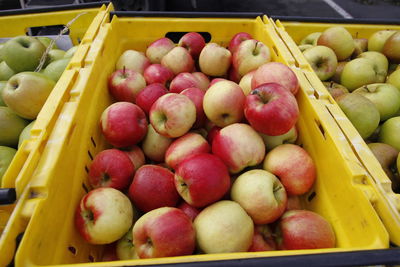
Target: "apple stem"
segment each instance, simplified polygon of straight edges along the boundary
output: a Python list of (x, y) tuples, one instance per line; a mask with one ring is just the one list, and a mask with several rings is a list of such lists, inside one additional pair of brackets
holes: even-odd
[(253, 89), (255, 90), (252, 90), (250, 94), (253, 95), (257, 95), (261, 100), (264, 104), (268, 103), (269, 101), (268, 97), (266, 97), (262, 94), (260, 92), (258, 89)]
[(254, 48), (253, 53), (253, 55), (256, 55), (257, 45), (258, 47), (259, 41), (257, 41)]

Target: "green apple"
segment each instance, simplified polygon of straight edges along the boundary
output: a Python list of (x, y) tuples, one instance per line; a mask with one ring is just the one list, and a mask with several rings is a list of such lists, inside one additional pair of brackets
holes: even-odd
[(54, 81), (57, 82), (58, 80), (61, 76), (68, 64), (70, 60), (70, 58), (64, 58), (52, 62), (44, 69), (43, 74), (45, 75)]
[(378, 138), (379, 142), (381, 142), (392, 146), (398, 150), (400, 150), (400, 134), (399, 136), (400, 128), (400, 116), (396, 116), (398, 117), (393, 117), (384, 122), (381, 127)]
[(3, 61), (4, 61), (3, 55), (2, 48), (4, 45), (4, 43), (0, 43), (0, 62)]
[(399, 90), (400, 90), (400, 69), (399, 69), (395, 71), (389, 75), (386, 82), (393, 85)]
[(389, 63), (387, 58), (386, 57), (386, 56), (379, 52), (373, 51), (362, 52), (358, 57), (361, 58), (365, 58), (370, 59), (373, 61), (374, 69), (377, 75), (377, 82), (380, 83), (385, 82), (388, 70)]
[(2, 92), (5, 87), (7, 83), (6, 81), (0, 81), (0, 106), (6, 106), (6, 105), (3, 100), (2, 96)]
[(318, 45), (308, 49), (303, 52), (303, 54), (306, 59), (310, 64), (312, 68), (320, 80), (324, 81), (332, 77), (335, 73), (337, 65), (337, 59), (335, 54), (333, 50), (326, 46), (322, 46)]
[(343, 27), (339, 26), (333, 26), (335, 27), (330, 27), (324, 31), (318, 39), (317, 45), (322, 45), (330, 47), (335, 53), (339, 62), (351, 56), (355, 49), (355, 46), (352, 35)]
[(315, 46), (317, 43), (318, 38), (321, 36), (321, 32), (314, 32), (308, 35), (304, 38), (301, 40), (299, 44), (302, 45), (309, 44)]
[(20, 116), (26, 119), (35, 119), (49, 96), (55, 84), (55, 82), (42, 73), (32, 72), (20, 72), (9, 79), (5, 88), (2, 93), (3, 99), (7, 106), (16, 112)]
[(10, 147), (4, 146), (0, 146), (0, 184), (1, 186), (2, 178), (8, 167), (12, 161), (17, 151), (16, 149)]
[(19, 136), (23, 129), (27, 126), (29, 122), (20, 117), (13, 111), (8, 107), (0, 107), (0, 145), (8, 146), (12, 147), (16, 147), (18, 143)]
[(19, 36), (11, 39), (6, 42), (2, 48), (4, 60), (10, 68), (16, 72), (29, 71), (34, 71), (38, 65), (42, 56), (46, 49), (46, 48), (40, 41), (33, 37), (27, 36)]
[(379, 112), (373, 103), (368, 99), (362, 95), (358, 94), (349, 93), (338, 97), (336, 100), (338, 104), (348, 118), (357, 130), (363, 139), (368, 138), (375, 130), (379, 126), (380, 117)]
[(67, 53), (63, 50), (59, 49), (51, 49), (48, 54), (48, 63), (55, 62), (53, 61), (59, 60), (64, 58), (64, 55)]
[(400, 108), (400, 91), (394, 86), (390, 84), (382, 83), (375, 83), (373, 84), (365, 85), (353, 91), (353, 93), (357, 93), (361, 94), (367, 98), (374, 103), (379, 112), (381, 121), (384, 121), (394, 116)]
[(341, 81), (341, 75), (343, 71), (344, 67), (348, 62), (349, 61), (340, 61), (339, 63), (338, 61), (337, 67), (335, 71), (335, 73), (331, 78), (331, 80), (337, 83), (340, 83)]
[(374, 67), (374, 63), (372, 60), (365, 58), (356, 58), (347, 63), (343, 69), (341, 76), (341, 81), (340, 83), (344, 86), (351, 92), (356, 89), (364, 85), (376, 83), (378, 79), (378, 75)]
[[(36, 39), (37, 39), (47, 48), (50, 44), (53, 39), (49, 37), (41, 36), (37, 36)], [(53, 49), (58, 49), (57, 45), (55, 42), (52, 48)]]
[(0, 81), (6, 81), (16, 73), (9, 67), (5, 61), (2, 61), (0, 64)]
[(400, 63), (400, 31), (397, 31), (397, 32), (390, 36), (386, 41), (383, 48), (382, 53), (392, 62), (396, 63)]
[(302, 44), (304, 45), (299, 45), (298, 48), (299, 48), (301, 52), (303, 52), (308, 49), (314, 47), (313, 45), (307, 44)]
[(333, 98), (335, 99), (340, 96), (344, 94), (349, 93), (348, 89), (342, 85), (338, 83), (332, 81), (330, 82), (323, 82), (324, 85)]
[(368, 39), (364, 38), (355, 38), (354, 41), (355, 49), (352, 55), (352, 57), (356, 57), (362, 53), (366, 51), (367, 51), (368, 43)]
[(394, 30), (380, 30), (382, 31), (378, 31), (371, 35), (368, 42), (368, 51), (373, 51), (382, 52), (383, 50), (384, 45), (388, 38), (393, 35), (396, 31)]
[(281, 135), (275, 136), (270, 136), (265, 134), (259, 133), (263, 140), (267, 151), (269, 151), (278, 146), (284, 144), (291, 143), (289, 144), (294, 144), (296, 141), (298, 137), (298, 132), (295, 125), (286, 133)]
[(24, 140), (28, 140), (30, 137), (30, 132), (33, 126), (36, 121), (37, 120), (34, 120), (28, 124), (22, 131), (20, 134), (18, 143), (18, 147), (19, 149)]
[(71, 58), (77, 50), (78, 48), (77, 44), (76, 46), (74, 46), (67, 50), (65, 54), (64, 53), (64, 58)]

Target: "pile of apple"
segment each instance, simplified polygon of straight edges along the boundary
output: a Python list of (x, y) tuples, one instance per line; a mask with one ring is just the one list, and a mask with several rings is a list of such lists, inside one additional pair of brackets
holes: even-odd
[(400, 137), (399, 133), (400, 125), (400, 31), (390, 30), (381, 30), (374, 33), (368, 38), (355, 38), (343, 27), (328, 27), (324, 32), (313, 32), (300, 41), (299, 47), (319, 78), (323, 81), (326, 87), (338, 104), (366, 142), (392, 182), (393, 191), (400, 193), (400, 179), (398, 171), (400, 167)]
[(314, 212), (302, 209), (300, 197), (310, 191), (316, 178), (315, 164), (305, 149), (293, 143), (297, 140), (296, 124), (299, 112), (295, 95), (299, 89), (299, 83), (293, 71), (285, 65), (271, 60), (269, 47), (246, 33), (237, 33), (230, 41), (228, 49), (213, 42), (206, 44), (202, 36), (194, 31), (184, 35), (176, 46), (169, 38), (158, 39), (149, 45), (145, 52), (126, 50), (118, 59), (115, 71), (109, 76), (108, 90), (116, 102), (104, 109), (100, 119), (100, 127), (103, 135), (113, 148), (103, 150), (96, 155), (89, 169), (88, 180), (92, 188), (81, 200), (75, 214), (75, 226), (83, 238), (91, 244), (108, 244), (103, 260), (131, 259), (188, 255), (195, 253), (218, 253), (291, 249), (329, 248), (335, 246), (335, 235), (328, 221)]
[(22, 141), (29, 138), (30, 131), (38, 114), (76, 49), (76, 46), (67, 51), (59, 50), (55, 44), (47, 55), (43, 69), (39, 72), (35, 72), (47, 48), (51, 43), (52, 39), (48, 37), (17, 36), (0, 45), (0, 184), (3, 176), (14, 156), (17, 148), (21, 145)]

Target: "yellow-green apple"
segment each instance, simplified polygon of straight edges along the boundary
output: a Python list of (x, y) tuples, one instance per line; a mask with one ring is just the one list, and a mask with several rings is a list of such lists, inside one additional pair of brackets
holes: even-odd
[(227, 168), (220, 158), (212, 154), (204, 153), (200, 153), (187, 157), (182, 161), (180, 163), (175, 170), (175, 187), (182, 198), (189, 204), (195, 207), (204, 207), (221, 199), (228, 191), (230, 187), (230, 176)]
[(397, 157), (396, 164), (397, 173), (399, 174), (400, 166), (400, 152)]
[(281, 144), (290, 143), (292, 144), (296, 142), (298, 136), (298, 132), (295, 125), (290, 130), (285, 133), (281, 135), (273, 136), (260, 133), (260, 137), (261, 136), (263, 140), (267, 151), (269, 151)]
[(169, 207), (174, 207), (178, 203), (179, 195), (175, 187), (174, 180), (174, 174), (166, 168), (157, 165), (147, 164), (139, 168), (136, 172), (132, 182), (129, 188), (129, 197), (133, 202), (135, 207), (144, 212), (148, 212), (155, 209), (168, 206)]
[(378, 79), (378, 75), (375, 68), (374, 63), (371, 59), (365, 58), (357, 58), (348, 62), (344, 67), (341, 75), (341, 79), (340, 83), (344, 86), (351, 92), (356, 89), (364, 85), (376, 83)]
[[(35, 38), (37, 39), (47, 48), (53, 40), (52, 38), (45, 36), (36, 36)], [(57, 45), (54, 41), (53, 49), (58, 49)]]
[(269, 226), (265, 224), (266, 225), (255, 225), (254, 229), (254, 233), (252, 243), (249, 249), (247, 250), (250, 252), (265, 251), (269, 251), (276, 250), (276, 244), (274, 240), (273, 232)]
[(68, 49), (64, 55), (64, 58), (72, 58), (73, 56), (76, 52), (78, 48), (78, 45), (74, 46)]
[(146, 115), (140, 107), (130, 102), (116, 102), (105, 109), (102, 114), (100, 120), (101, 131), (108, 142), (115, 147), (120, 148), (126, 148), (135, 145), (141, 141), (146, 134), (148, 129)]
[(192, 127), (192, 128), (196, 129), (200, 128), (204, 126), (207, 119), (207, 118), (204, 112), (203, 105), (203, 101), (205, 93), (205, 91), (195, 87), (191, 87), (193, 88), (188, 88), (182, 91), (180, 94), (186, 95), (194, 104), (196, 108), (196, 120)]
[(14, 75), (17, 73), (9, 67), (5, 61), (2, 61), (0, 64), (0, 81), (6, 81)]
[(198, 248), (203, 252), (208, 254), (215, 253), (246, 252), (251, 245), (254, 232), (254, 225), (252, 219), (238, 203), (228, 200), (223, 200), (210, 205), (202, 210), (198, 216), (194, 219), (194, 225), (196, 232), (196, 239)]
[(205, 91), (209, 88), (210, 81), (208, 77), (208, 76), (201, 72), (193, 72), (192, 75), (196, 77), (198, 81), (198, 83), (196, 87), (201, 89)]
[(165, 154), (165, 161), (169, 167), (175, 170), (181, 162), (190, 156), (197, 154), (210, 152), (210, 146), (205, 138), (199, 134), (190, 132), (174, 140), (168, 148)]
[(7, 83), (7, 81), (0, 81), (0, 106), (6, 106), (6, 105), (3, 100), (2, 96), (2, 92), (4, 89)]
[(133, 210), (131, 202), (128, 197), (118, 190), (110, 187), (106, 187), (104, 188), (97, 188), (84, 195), (76, 209), (75, 216), (75, 224), (76, 228), (82, 237), (90, 244), (108, 244), (118, 240), (127, 232), (132, 225), (133, 221)]
[(182, 210), (192, 221), (192, 223), (199, 213), (200, 213), (201, 209), (197, 208), (194, 207), (188, 204), (187, 202), (183, 201), (176, 207)]
[(242, 42), (249, 39), (252, 39), (252, 37), (249, 33), (245, 32), (238, 32), (240, 33), (236, 33), (231, 39), (228, 46), (228, 50), (233, 54), (237, 48), (240, 44)]
[(393, 72), (399, 69), (400, 69), (400, 64), (392, 63), (389, 62), (388, 73), (388, 75), (392, 74)]
[(45, 103), (55, 84), (55, 82), (43, 74), (35, 72), (20, 72), (9, 79), (6, 86), (3, 91), (2, 94), (3, 99), (7, 106), (16, 112), (21, 117), (32, 120), (36, 118)]
[(299, 82), (297, 78), (295, 73), (287, 66), (279, 62), (269, 62), (259, 67), (255, 72), (252, 79), (251, 85), (252, 89), (253, 89), (264, 83), (277, 83), (281, 85), (291, 92), (295, 95), (299, 88)]
[(66, 52), (64, 50), (58, 49), (54, 49), (54, 48), (50, 50), (47, 56), (48, 57), (47, 59), (48, 63), (50, 63), (57, 60), (65, 58), (64, 57)]
[(338, 61), (340, 61), (350, 57), (355, 49), (355, 46), (353, 38), (349, 32), (344, 27), (338, 26), (333, 26), (335, 27), (330, 27), (325, 30), (318, 39), (317, 45), (321, 45), (330, 47), (335, 53)]
[(339, 106), (356, 129), (363, 139), (365, 139), (372, 135), (373, 132), (375, 131), (379, 124), (380, 119), (380, 115), (378, 110), (375, 106), (369, 99), (364, 96), (360, 94), (355, 94), (350, 93), (337, 97), (336, 101)]
[(198, 76), (195, 76), (194, 73), (184, 72), (185, 73), (180, 73), (172, 80), (170, 84), (169, 89), (171, 93), (179, 93), (188, 88), (190, 88), (195, 87), (203, 90), (204, 91), (207, 89), (208, 85), (207, 83), (207, 87), (204, 87), (204, 86), (199, 79)]
[(308, 49), (314, 47), (314, 45), (308, 44), (302, 44), (304, 45), (299, 45), (298, 47), (301, 52), (303, 52)]
[(261, 137), (250, 125), (242, 123), (236, 123), (225, 127), (218, 131), (213, 138), (212, 143), (212, 153), (221, 158), (223, 162), (227, 165), (230, 172), (233, 173), (237, 173), (247, 167), (258, 165), (263, 161), (265, 154), (265, 147)]
[(322, 33), (320, 32), (314, 32), (309, 34), (301, 40), (299, 44), (302, 45), (308, 44), (313, 46), (317, 45), (318, 38), (320, 37)]
[(318, 45), (304, 51), (303, 54), (306, 59), (310, 64), (312, 68), (320, 80), (324, 81), (332, 77), (335, 73), (337, 66), (337, 59), (335, 54), (333, 50), (326, 46)]
[(313, 185), (316, 178), (316, 168), (313, 160), (305, 149), (295, 144), (281, 144), (266, 154), (263, 164), (263, 169), (277, 176), (282, 183), (289, 195), (301, 195), (309, 191)]
[(30, 137), (30, 132), (36, 120), (33, 120), (23, 129), (19, 136), (18, 145), (18, 149), (21, 146), (24, 140), (28, 140)]
[(275, 235), (278, 248), (286, 250), (312, 249), (331, 248), (335, 247), (336, 239), (333, 229), (329, 222), (322, 216), (312, 211), (306, 210), (292, 210), (284, 213), (280, 221)]
[(390, 84), (382, 83), (375, 83), (371, 84), (358, 88), (352, 92), (361, 94), (370, 100), (375, 105), (379, 112), (381, 121), (384, 121), (394, 116), (400, 108), (400, 91), (394, 86)]
[(344, 94), (349, 93), (348, 89), (342, 85), (338, 83), (332, 81), (330, 82), (323, 82), (324, 85), (333, 98), (335, 99), (340, 96)]
[(4, 60), (3, 57), (2, 47), (4, 46), (4, 43), (0, 43), (0, 62)]
[(205, 41), (202, 35), (196, 32), (191, 32), (187, 33), (181, 37), (178, 43), (178, 45), (187, 49), (191, 55), (193, 59), (197, 59), (198, 58), (201, 51), (204, 47), (205, 45)]
[(132, 230), (134, 246), (139, 258), (153, 258), (189, 255), (194, 252), (196, 241), (195, 234), (196, 234), (191, 220), (184, 212), (179, 209), (171, 207), (162, 207), (149, 212), (140, 217), (134, 225)]
[(168, 68), (176, 75), (183, 72), (190, 72), (193, 70), (194, 66), (194, 61), (188, 50), (182, 47), (178, 46), (179, 47), (175, 47), (171, 50), (163, 57), (160, 64)]
[(246, 97), (246, 101), (244, 107), (244, 113), (247, 120), (252, 127), (257, 131), (264, 134), (275, 136), (287, 133), (296, 123), (299, 116), (299, 110), (297, 101), (293, 94), (277, 83), (265, 83), (252, 90), (250, 94)]
[(287, 196), (285, 188), (276, 176), (269, 172), (261, 169), (254, 169), (243, 173), (236, 179), (232, 186), (230, 195), (232, 200), (237, 202), (249, 215), (255, 224), (265, 224), (274, 222), (283, 214), (286, 208)]
[(400, 69), (398, 69), (396, 70), (389, 75), (386, 82), (393, 85), (399, 90), (400, 90)]
[(134, 166), (135, 170), (136, 170), (145, 164), (145, 157), (143, 152), (141, 148), (140, 147), (135, 145), (136, 146), (133, 146), (127, 150), (122, 151), (127, 154)]
[(168, 68), (160, 64), (152, 64), (144, 70), (144, 72), (143, 77), (144, 77), (147, 84), (160, 83), (168, 87), (170, 83), (174, 77), (174, 73)]
[(397, 170), (397, 161), (399, 150), (387, 144), (381, 143), (369, 143), (368, 146), (371, 150), (375, 157), (376, 157), (382, 168), (390, 179), (392, 183), (392, 188), (396, 193), (400, 188), (400, 181), (399, 174)]
[(165, 160), (165, 154), (168, 148), (172, 142), (173, 140), (172, 138), (164, 136), (160, 134), (156, 131), (155, 130), (151, 124), (149, 124), (147, 133), (142, 143), (142, 147), (143, 151), (147, 158), (148, 158), (153, 161), (160, 162), (164, 162)]
[(116, 253), (119, 260), (124, 260), (137, 259), (139, 258), (136, 252), (132, 237), (132, 228), (130, 228), (126, 234), (120, 239), (117, 242), (115, 246)]
[(123, 190), (130, 184), (135, 173), (135, 168), (132, 162), (127, 154), (120, 150), (112, 148), (113, 149), (107, 149), (102, 151), (95, 156), (90, 166), (88, 176), (88, 180), (90, 184), (93, 188), (106, 187), (111, 187), (119, 190)]
[(367, 51), (368, 45), (368, 39), (366, 38), (354, 38), (354, 43), (355, 47), (354, 52), (353, 51), (352, 57), (356, 57), (362, 53), (366, 51)]
[(168, 89), (161, 83), (152, 83), (143, 88), (136, 96), (135, 99), (135, 103), (148, 115), (150, 111), (151, 107), (157, 99), (164, 95), (168, 93)]
[(206, 92), (204, 96), (203, 102), (203, 106), (204, 112), (208, 119), (220, 127), (224, 127), (231, 124), (236, 123), (241, 121), (244, 115), (243, 110), (246, 99), (246, 97), (243, 92), (239, 85), (231, 81), (221, 81), (212, 85)]
[(158, 64), (161, 63), (162, 58), (171, 50), (175, 47), (175, 45), (171, 39), (164, 37), (159, 39), (158, 39), (153, 42), (147, 47), (146, 51), (146, 55), (150, 62), (154, 64)]
[(208, 43), (203, 49), (200, 54), (199, 59), (199, 65), (202, 72), (207, 75), (212, 76), (224, 76), (228, 72), (231, 62), (232, 55), (230, 51), (216, 43)]
[(400, 31), (397, 31), (387, 39), (383, 47), (382, 53), (387, 57), (389, 61), (396, 63), (400, 63)]
[(242, 42), (240, 44), (236, 49), (232, 56), (232, 63), (234, 67), (237, 71), (240, 76), (243, 76), (249, 72), (256, 69), (260, 66), (266, 63), (271, 61), (270, 48), (263, 43), (254, 39), (250, 39)]
[(339, 84), (340, 84), (341, 80), (341, 75), (345, 66), (348, 62), (349, 61), (341, 61), (339, 62), (338, 62), (335, 72), (335, 73), (331, 78), (331, 80)]
[(291, 210), (298, 210), (303, 209), (302, 204), (300, 197), (301, 196), (295, 195), (289, 195), (287, 199), (286, 211)]
[(110, 93), (116, 101), (124, 101), (134, 103), (136, 102), (136, 97), (141, 90), (146, 87), (146, 82), (142, 74), (134, 70), (123, 68), (124, 69), (119, 69), (115, 71), (109, 76), (108, 81), (108, 88)]
[(18, 73), (18, 72), (29, 71), (34, 71), (39, 64), (41, 58), (46, 49), (46, 48), (40, 41), (33, 37), (29, 36), (17, 36), (7, 41), (2, 48), (3, 59), (11, 69)]
[(118, 59), (116, 65), (116, 70), (129, 69), (137, 72), (141, 74), (143, 74), (145, 69), (150, 65), (150, 61), (144, 54), (144, 53), (134, 50), (125, 50)]
[(374, 33), (369, 37), (368, 46), (368, 51), (373, 51), (382, 52), (383, 50), (384, 45), (389, 37), (393, 35), (396, 31), (394, 30), (381, 30)]
[(397, 117), (393, 117), (389, 119), (382, 124), (380, 129), (378, 138), (379, 142), (384, 143), (390, 145), (398, 150), (400, 150), (400, 136), (398, 133), (400, 130), (400, 118), (398, 115)]
[(158, 133), (167, 137), (175, 138), (183, 135), (188, 132), (195, 122), (196, 120), (196, 108), (194, 104), (187, 96), (180, 94), (173, 93), (169, 93), (160, 97), (152, 106), (149, 115), (151, 123), (153, 127)]
[(1, 106), (0, 109), (0, 146), (6, 146), (15, 147), (17, 146), (20, 134), (23, 130), (28, 124), (29, 122), (20, 117), (12, 110), (8, 107)]
[(242, 90), (245, 95), (245, 96), (249, 95), (252, 89), (251, 88), (251, 83), (253, 76), (255, 72), (255, 70), (246, 74), (240, 79), (239, 86), (240, 86)]
[(8, 167), (11, 163), (17, 151), (17, 150), (11, 147), (4, 146), (0, 146), (0, 186), (1, 184), (2, 178), (6, 171), (7, 171)]
[(62, 59), (61, 59), (53, 61), (49, 64), (46, 67), (43, 71), (44, 76), (45, 75), (54, 81), (57, 82), (66, 68), (70, 60), (69, 58), (64, 58)]
[(358, 57), (363, 58), (367, 58), (372, 60), (377, 77), (377, 82), (381, 82), (379, 83), (385, 82), (388, 70), (388, 64), (389, 66), (388, 60), (385, 55), (379, 52), (373, 51), (368, 51), (360, 54)]

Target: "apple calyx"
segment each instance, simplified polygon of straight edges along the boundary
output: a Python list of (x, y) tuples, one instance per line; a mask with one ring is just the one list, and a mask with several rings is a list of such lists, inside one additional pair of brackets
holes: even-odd
[(100, 181), (100, 187), (104, 187), (108, 186), (111, 180), (111, 178), (109, 174), (107, 173), (102, 173)]
[(86, 209), (88, 210), (83, 210), (81, 214), (82, 214), (82, 217), (85, 218), (85, 222), (88, 223), (86, 222), (90, 222), (90, 223), (94, 221), (94, 213), (90, 210)]

